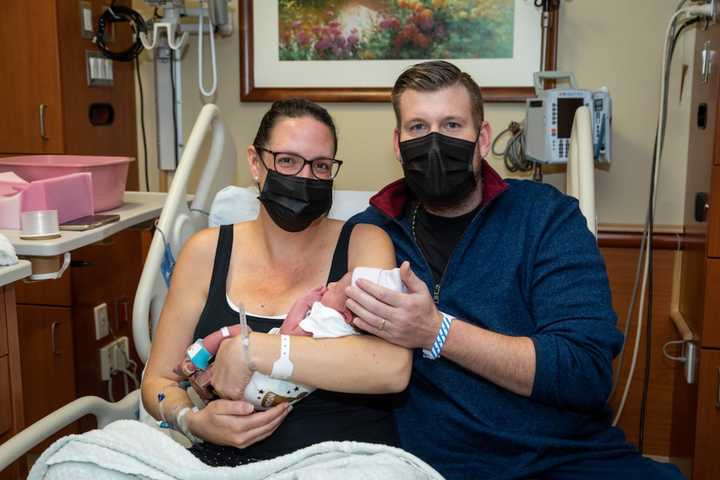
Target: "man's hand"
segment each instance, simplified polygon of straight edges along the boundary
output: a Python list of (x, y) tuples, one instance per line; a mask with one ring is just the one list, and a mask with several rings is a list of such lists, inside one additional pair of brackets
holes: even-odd
[(192, 412), (187, 415), (188, 425), (192, 433), (206, 441), (221, 445), (228, 445), (240, 448), (245, 448), (271, 435), (283, 421), (291, 409), (287, 403), (280, 404), (266, 411), (255, 413), (252, 404), (244, 401), (235, 401), (219, 399), (209, 403), (205, 408), (196, 412)]
[(213, 367), (211, 383), (216, 393), (222, 398), (233, 400), (242, 400), (244, 397), (244, 391), (253, 373), (248, 367), (246, 363), (245, 354), (241, 336), (232, 337), (227, 339), (221, 343), (217, 353)]
[(394, 291), (365, 280), (358, 280), (356, 288), (352, 286), (345, 289), (348, 296), (346, 305), (358, 317), (352, 322), (355, 326), (395, 344), (408, 348), (431, 348), (437, 335), (442, 319), (424, 282), (415, 275), (410, 268), (410, 264), (406, 261), (400, 267), (401, 278), (409, 292), (403, 293)]

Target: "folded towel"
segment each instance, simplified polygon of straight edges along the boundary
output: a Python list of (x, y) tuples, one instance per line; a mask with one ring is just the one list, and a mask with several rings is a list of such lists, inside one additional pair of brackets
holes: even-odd
[(0, 233), (0, 266), (6, 266), (13, 265), (18, 263), (18, 259), (14, 248), (7, 238), (7, 237)]

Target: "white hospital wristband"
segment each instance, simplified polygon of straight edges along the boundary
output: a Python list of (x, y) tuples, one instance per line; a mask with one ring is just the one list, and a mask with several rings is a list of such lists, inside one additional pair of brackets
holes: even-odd
[(273, 363), (273, 367), (270, 376), (273, 378), (284, 380), (290, 379), (294, 368), (294, 366), (290, 359), (290, 336), (286, 335), (281, 335), (281, 342), (280, 357)]
[(193, 407), (191, 408), (186, 406), (181, 409), (178, 413), (176, 419), (177, 428), (182, 432), (184, 436), (188, 438), (192, 444), (202, 443), (204, 441), (202, 439), (196, 436), (191, 432), (187, 423), (186, 415), (191, 411), (195, 412), (199, 411), (197, 407)]

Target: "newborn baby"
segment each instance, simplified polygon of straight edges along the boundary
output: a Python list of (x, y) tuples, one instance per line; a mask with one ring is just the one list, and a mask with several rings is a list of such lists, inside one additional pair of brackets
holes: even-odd
[[(398, 268), (389, 270), (367, 267), (359, 267), (347, 273), (338, 281), (313, 289), (295, 301), (279, 329), (273, 329), (268, 333), (277, 333), (289, 335), (310, 336), (314, 338), (334, 338), (360, 333), (351, 325), (353, 314), (345, 305), (347, 298), (344, 290), (359, 279), (364, 279), (397, 291), (404, 291)], [(196, 392), (206, 402), (215, 398), (212, 388), (212, 366), (210, 362), (224, 339), (241, 334), (241, 324), (224, 327), (202, 339), (198, 339), (187, 350), (186, 358), (173, 370), (182, 377), (189, 379)], [(245, 400), (253, 404), (259, 410), (263, 410), (283, 402), (295, 403), (312, 392), (314, 388), (283, 380), (276, 379), (259, 372), (254, 372), (244, 392)]]

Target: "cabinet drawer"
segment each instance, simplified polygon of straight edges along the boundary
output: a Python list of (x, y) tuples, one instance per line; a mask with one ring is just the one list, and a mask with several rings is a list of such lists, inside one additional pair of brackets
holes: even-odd
[(708, 247), (708, 257), (720, 258), (720, 166), (713, 166), (712, 171), (711, 190), (709, 202), (710, 207), (708, 214), (708, 236), (707, 241)]
[(44, 305), (53, 306), (65, 306), (69, 307), (72, 304), (71, 299), (71, 267), (63, 275), (60, 279), (27, 283), (22, 281), (16, 282), (16, 302), (19, 304)]
[(7, 356), (0, 357), (0, 437), (12, 427), (12, 410), (11, 395), (9, 371), (9, 360)]

